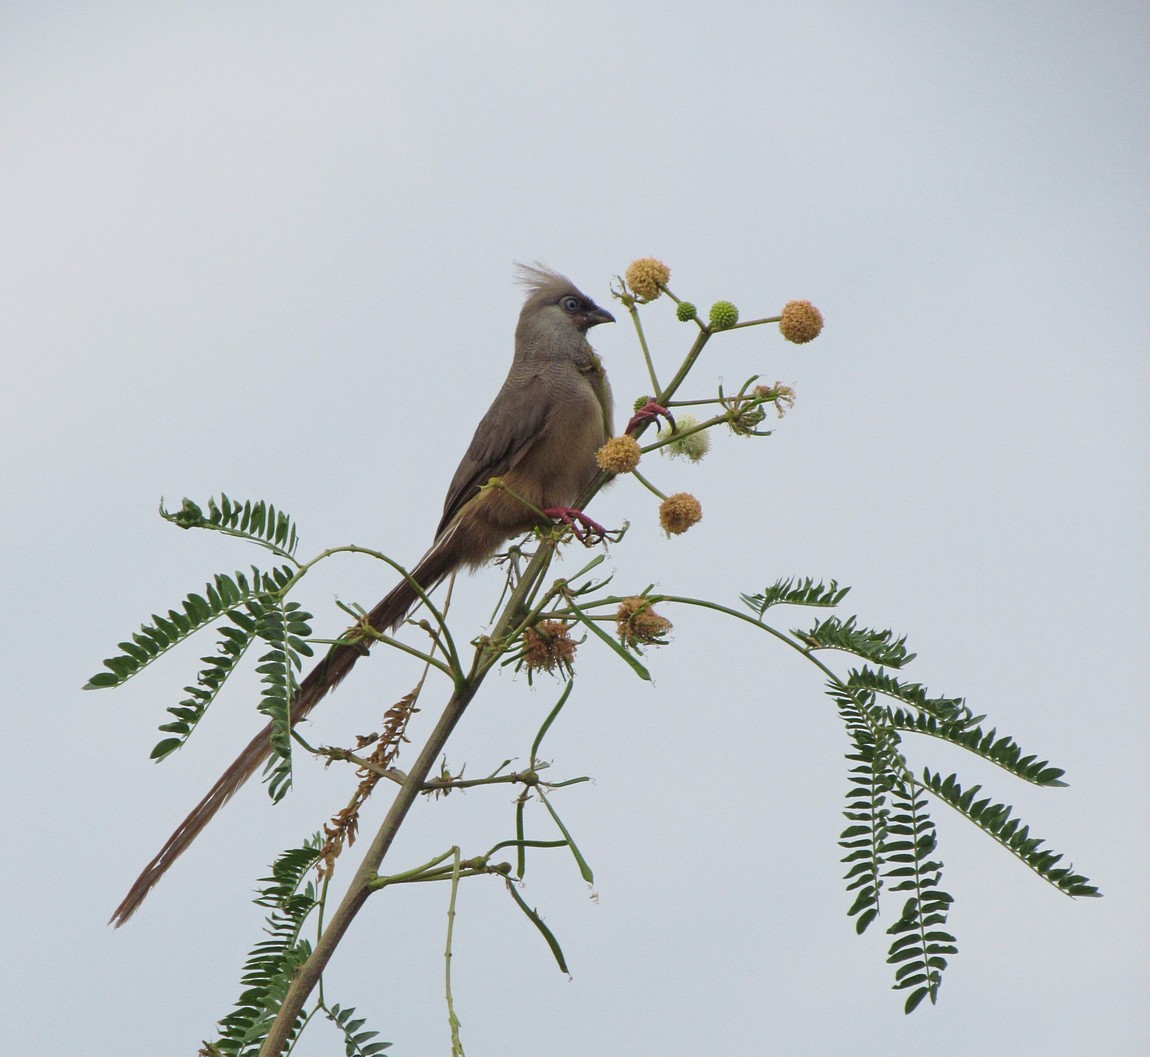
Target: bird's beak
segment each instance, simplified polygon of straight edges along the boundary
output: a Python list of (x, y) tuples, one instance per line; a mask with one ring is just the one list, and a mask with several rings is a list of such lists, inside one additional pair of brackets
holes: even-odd
[(602, 323), (615, 322), (615, 318), (612, 314), (596, 305), (591, 312), (587, 312), (588, 328)]

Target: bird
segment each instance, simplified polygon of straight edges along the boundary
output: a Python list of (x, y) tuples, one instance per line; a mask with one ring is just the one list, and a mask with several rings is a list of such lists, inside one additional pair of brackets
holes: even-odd
[[(508, 375), (478, 427), (449, 485), (434, 541), (409, 575), (426, 594), (454, 571), (482, 566), (507, 541), (554, 516), (571, 524), (583, 515), (571, 507), (598, 472), (596, 453), (612, 434), (612, 393), (601, 361), (586, 339), (589, 329), (615, 319), (561, 274), (539, 264), (517, 266), (527, 292), (515, 332), (514, 353)], [(272, 726), (268, 725), (248, 744), (147, 865), (109, 920), (117, 928), (131, 917), (160, 878), (235, 793), (270, 756)], [(366, 649), (365, 641), (352, 645), (334, 645), (300, 683), (291, 707), (292, 724), (299, 722), (345, 677)], [(400, 625), (420, 596), (411, 582), (404, 578), (366, 615), (366, 624), (385, 634)], [(500, 487), (484, 487), (495, 477)]]

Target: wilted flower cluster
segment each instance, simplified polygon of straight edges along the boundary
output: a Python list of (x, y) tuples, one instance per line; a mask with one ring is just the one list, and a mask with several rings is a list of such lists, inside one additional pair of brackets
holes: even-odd
[(818, 309), (807, 300), (795, 300), (787, 303), (781, 313), (779, 325), (780, 330), (786, 340), (799, 344), (809, 342), (818, 336), (823, 326), (823, 318)]
[(570, 671), (577, 645), (570, 635), (570, 625), (558, 620), (545, 620), (524, 630), (521, 637), (522, 647), (522, 659), (529, 672), (541, 670), (552, 672), (557, 666)]
[(786, 411), (793, 407), (796, 399), (794, 388), (777, 381), (770, 387), (760, 385), (755, 387), (754, 391), (756, 395), (775, 403), (778, 417), (782, 418)]
[(690, 414), (682, 414), (678, 416), (675, 428), (669, 426), (661, 430), (658, 435), (659, 441), (665, 441), (672, 437), (671, 441), (659, 450), (668, 457), (681, 457), (693, 462), (698, 462), (709, 452), (711, 441), (709, 432), (705, 430), (693, 433), (687, 432), (698, 425), (698, 420)]
[(663, 501), (659, 510), (660, 523), (664, 531), (668, 536), (685, 532), (693, 525), (702, 519), (701, 503), (689, 493), (681, 492), (672, 495)]
[(630, 473), (639, 463), (641, 452), (638, 441), (631, 434), (624, 434), (609, 439), (596, 453), (596, 462), (601, 469), (614, 474)]
[(669, 620), (656, 613), (647, 599), (637, 596), (623, 599), (616, 613), (617, 632), (620, 640), (626, 647), (645, 644), (665, 645), (665, 637), (672, 629), (673, 625)]
[(665, 286), (670, 277), (670, 270), (664, 263), (654, 258), (647, 257), (635, 260), (628, 267), (624, 277), (627, 285), (634, 294), (645, 301), (652, 301), (660, 295), (660, 286)]

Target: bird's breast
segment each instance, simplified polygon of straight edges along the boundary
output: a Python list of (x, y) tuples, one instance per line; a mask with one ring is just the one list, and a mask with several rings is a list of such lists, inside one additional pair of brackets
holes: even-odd
[(555, 388), (549, 413), (534, 444), (527, 448), (517, 466), (507, 475), (519, 493), (541, 509), (572, 505), (598, 471), (595, 454), (608, 438), (609, 410), (605, 409), (600, 393), (607, 384), (600, 368), (595, 379), (582, 372), (574, 374), (570, 381)]

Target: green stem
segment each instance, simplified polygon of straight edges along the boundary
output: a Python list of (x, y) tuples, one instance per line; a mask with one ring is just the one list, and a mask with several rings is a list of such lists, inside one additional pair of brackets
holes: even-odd
[[(457, 779), (431, 779), (425, 783), (422, 791), (427, 792), (473, 788), (477, 787), (500, 784), (523, 784), (527, 786), (534, 786), (548, 783), (541, 783), (535, 769), (522, 772), (513, 772), (509, 774), (469, 780)], [(547, 766), (542, 763), (541, 767)]]
[[(665, 406), (667, 401), (672, 397), (682, 384), (693, 367), (711, 335), (710, 330), (703, 330), (696, 338), (675, 375), (665, 389), (656, 393), (656, 401)], [(638, 435), (646, 424), (642, 423), (636, 430), (634, 435)]]
[(737, 329), (772, 323), (777, 323), (781, 321), (781, 316), (767, 317), (743, 322), (739, 322), (726, 329)]
[(489, 858), (496, 852), (505, 848), (514, 847), (521, 849), (527, 847), (549, 848), (569, 846), (567, 840), (551, 840), (517, 839), (515, 840), (506, 840), (498, 843), (489, 850), (485, 858)]
[[(462, 666), (444, 614), (431, 600), (428, 593), (413, 578), (407, 569), (382, 552), (357, 545), (351, 544), (326, 549), (309, 561), (302, 564), (298, 570), (279, 592), (283, 597), (310, 568), (319, 562), (338, 553), (362, 554), (384, 562), (401, 576), (412, 588), (434, 618), (444, 638), (450, 667), (449, 675), (455, 681), (461, 676)], [(407, 648), (407, 652), (414, 652), (411, 648)], [(425, 656), (417, 652), (417, 656)]]
[(630, 472), (632, 476), (662, 501), (666, 501), (667, 496), (663, 493), (636, 469), (632, 469)]
[(637, 308), (633, 301), (628, 309), (636, 331), (651, 382), (655, 393), (659, 392), (659, 385), (653, 363), (646, 340)]
[[(276, 1017), (260, 1050), (260, 1057), (279, 1057), (288, 1041), (292, 1026), (339, 944), (371, 893), (380, 866), (407, 815), (437, 763), (444, 746), (488, 673), (497, 664), (498, 652), (480, 646), (476, 652), (471, 671), (455, 689), (395, 798), (352, 879), (349, 888), (310, 955), (295, 973)], [(531, 561), (504, 608), (491, 636), (496, 641), (505, 634), (515, 615), (521, 611), (527, 599), (538, 587), (539, 580), (549, 561), (555, 544), (546, 541)]]
[(460, 1022), (454, 1010), (451, 979), (452, 942), (456, 900), (460, 871), (460, 849), (456, 846), (452, 849), (454, 853), (449, 905), (447, 915), (448, 921), (445, 950), (445, 990), (452, 1049), (452, 1057), (463, 1057), (464, 1052), (459, 1034)]

